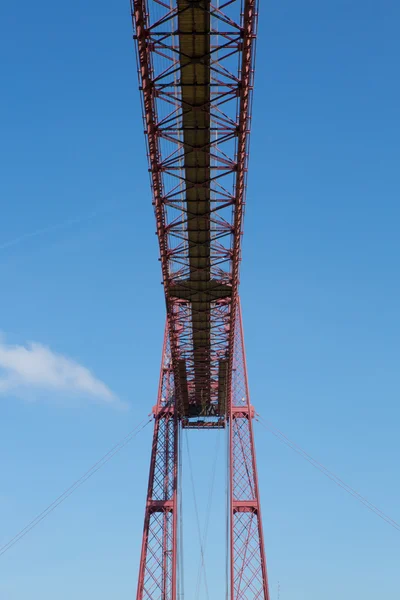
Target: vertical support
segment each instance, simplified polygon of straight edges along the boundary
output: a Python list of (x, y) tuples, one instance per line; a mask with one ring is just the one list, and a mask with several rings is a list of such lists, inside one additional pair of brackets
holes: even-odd
[(178, 476), (178, 420), (175, 408), (175, 393), (173, 373), (171, 363), (168, 330), (166, 326), (157, 404), (153, 410), (155, 419), (148, 488), (146, 504), (137, 593), (136, 600), (176, 600), (177, 578), (177, 515), (178, 503), (177, 498)]
[(240, 303), (238, 303), (236, 322), (235, 326), (234, 365), (232, 387), (232, 395), (229, 410), (230, 484), (230, 600), (269, 600), (267, 573), (261, 514), (252, 420), (254, 415), (254, 410), (250, 403), (244, 346), (244, 342)]

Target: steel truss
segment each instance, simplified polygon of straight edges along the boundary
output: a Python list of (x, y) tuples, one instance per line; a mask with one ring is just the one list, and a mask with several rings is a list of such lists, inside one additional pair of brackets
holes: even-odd
[(231, 600), (269, 600), (252, 424), (253, 412), (249, 398), (238, 290), (240, 254), (246, 186), (257, 17), (257, 0), (131, 0), (145, 133), (167, 312), (167, 321), (158, 398), (154, 413), (155, 423), (137, 595), (137, 600), (177, 600), (178, 528), (178, 453), (180, 428), (229, 428), (230, 466), (230, 574), (229, 587)]
[(229, 422), (230, 454), (230, 541), (231, 545), (230, 568), (230, 600), (269, 600), (268, 582), (262, 524), (254, 439), (252, 422), (254, 415), (254, 409), (250, 402), (241, 313), (239, 304), (237, 324), (235, 333), (232, 399)]
[[(233, 396), (228, 420), (230, 457), (229, 463), (230, 493), (229, 513), (230, 547), (230, 569), (229, 596), (231, 600), (269, 600), (266, 564), (252, 422), (254, 410), (250, 403), (244, 349), (241, 314), (239, 305), (234, 347)], [(166, 334), (157, 406), (153, 409), (155, 422), (149, 481), (138, 583), (137, 600), (177, 600), (178, 529), (178, 446), (182, 420), (178, 418), (175, 409), (175, 391), (168, 337)]]
[(171, 346), (172, 365), (174, 369), (178, 412), (188, 418), (203, 416), (225, 417), (231, 395), (233, 348), (239, 276), (240, 249), (246, 184), (257, 13), (256, 0), (229, 0), (217, 2), (205, 0), (131, 0), (143, 111), (144, 130), (147, 138), (149, 167), (156, 220)]
[(169, 341), (166, 328), (157, 403), (153, 409), (154, 417), (154, 429), (142, 544), (137, 593), (137, 600), (175, 600), (177, 596), (177, 518), (178, 502), (177, 498), (178, 478), (178, 421), (175, 406), (175, 390), (169, 346)]

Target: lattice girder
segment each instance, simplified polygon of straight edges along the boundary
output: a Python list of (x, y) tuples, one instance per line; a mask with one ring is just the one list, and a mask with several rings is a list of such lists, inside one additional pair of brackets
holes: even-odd
[(176, 0), (169, 2), (157, 0), (132, 0), (132, 13), (137, 42), (139, 79), (142, 91), (144, 128), (148, 144), (148, 155), (167, 309), (178, 412), (187, 418), (203, 416), (225, 416), (229, 403), (232, 372), (233, 336), (236, 313), (241, 238), (246, 181), (257, 13), (255, 0), (229, 0), (218, 5), (207, 0)]

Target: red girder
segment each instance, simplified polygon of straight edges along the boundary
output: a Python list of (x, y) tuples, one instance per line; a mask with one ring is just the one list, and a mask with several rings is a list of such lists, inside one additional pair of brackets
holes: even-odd
[(153, 409), (155, 422), (137, 593), (137, 600), (176, 600), (181, 592), (177, 575), (179, 527), (178, 510), (180, 432), (184, 428), (215, 429), (229, 427), (229, 533), (230, 576), (227, 585), (230, 600), (269, 600), (267, 576), (252, 422), (254, 415), (249, 396), (238, 288), (242, 230), (245, 200), (257, 13), (256, 0), (228, 0), (219, 6), (209, 0), (131, 0), (137, 50), (139, 81), (142, 92), (143, 114), (167, 312), (167, 320), (157, 405)]
[[(231, 324), (229, 346), (231, 351), (229, 355), (229, 372), (232, 373), (235, 324), (237, 309), (241, 239), (244, 207), (248, 153), (247, 147), (251, 113), (251, 95), (254, 60), (254, 49), (256, 30), (256, 1), (245, 1), (243, 13), (243, 52), (242, 57), (241, 80), (242, 85), (240, 98), (239, 117), (239, 129), (237, 155), (237, 172), (235, 189), (236, 205), (234, 224), (235, 231), (232, 262), (233, 279), (236, 292), (232, 298)], [(232, 377), (228, 379), (228, 398), (231, 397)]]
[(233, 361), (233, 342), (238, 293), (241, 236), (244, 210), (257, 12), (255, 0), (230, 0), (219, 6), (208, 0), (174, 0), (170, 4), (156, 0), (132, 0), (132, 13), (137, 43), (138, 72), (143, 101), (143, 113), (164, 286), (179, 415), (186, 418), (215, 415), (225, 418), (230, 404)]

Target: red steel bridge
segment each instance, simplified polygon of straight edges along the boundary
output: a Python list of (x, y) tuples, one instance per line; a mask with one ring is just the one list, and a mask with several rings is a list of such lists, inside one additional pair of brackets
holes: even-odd
[(137, 600), (178, 600), (177, 566), (179, 561), (179, 447), (182, 429), (229, 428), (229, 556), (230, 572), (228, 589), (230, 600), (269, 600), (252, 422), (254, 413), (249, 397), (239, 295), (239, 271), (246, 186), (258, 7), (256, 0), (131, 0), (131, 6), (151, 182), (167, 314), (158, 398), (154, 411), (154, 431), (137, 592)]

